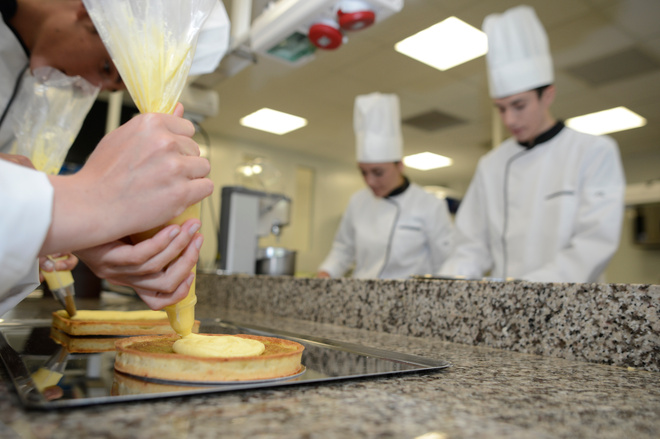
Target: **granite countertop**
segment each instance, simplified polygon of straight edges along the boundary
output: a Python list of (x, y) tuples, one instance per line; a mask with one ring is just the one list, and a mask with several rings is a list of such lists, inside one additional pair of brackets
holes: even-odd
[[(261, 326), (324, 337), (449, 361), (454, 366), (441, 372), (408, 374), (391, 377), (228, 393), (47, 412), (23, 411), (10, 385), (0, 383), (0, 436), (4, 438), (157, 438), (218, 437), (299, 438), (396, 437), (434, 439), (447, 438), (619, 438), (623, 436), (639, 438), (660, 438), (660, 373), (656, 372), (449, 342), (432, 337), (417, 337), (234, 310), (229, 310), (219, 316), (238, 322), (257, 322)], [(33, 309), (35, 305), (28, 300), (22, 306)]]

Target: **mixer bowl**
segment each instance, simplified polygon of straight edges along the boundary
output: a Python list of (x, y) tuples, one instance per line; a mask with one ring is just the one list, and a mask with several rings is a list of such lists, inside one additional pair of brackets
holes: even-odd
[(271, 275), (294, 275), (295, 271), (296, 251), (280, 247), (269, 247), (258, 248), (257, 254), (256, 269), (256, 274)]

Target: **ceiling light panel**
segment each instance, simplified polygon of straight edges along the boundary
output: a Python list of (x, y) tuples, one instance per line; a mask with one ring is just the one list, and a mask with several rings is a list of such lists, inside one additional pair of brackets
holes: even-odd
[(451, 166), (453, 162), (450, 158), (440, 155), (428, 152), (424, 152), (404, 157), (403, 160), (405, 166), (423, 171), (433, 169), (444, 167)]
[(487, 52), (487, 38), (485, 33), (457, 18), (452, 16), (395, 44), (395, 50), (403, 54), (442, 71), (446, 70), (483, 55)]
[(299, 129), (307, 125), (307, 120), (303, 118), (267, 108), (263, 108), (255, 112), (240, 119), (240, 124), (244, 126), (280, 135)]
[(647, 124), (646, 119), (625, 107), (618, 107), (572, 118), (565, 121), (566, 125), (578, 131), (590, 134), (598, 135), (616, 132), (641, 127)]

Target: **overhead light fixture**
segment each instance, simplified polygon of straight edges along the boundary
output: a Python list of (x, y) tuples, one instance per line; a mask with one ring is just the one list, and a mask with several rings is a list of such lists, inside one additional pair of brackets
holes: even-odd
[(647, 124), (647, 119), (622, 106), (618, 107), (584, 115), (568, 119), (565, 123), (567, 126), (581, 132), (595, 135), (599, 135), (641, 127)]
[(303, 127), (307, 125), (307, 120), (303, 118), (278, 111), (267, 108), (263, 108), (255, 112), (240, 119), (240, 124), (244, 126), (272, 133), (282, 135)]
[(454, 162), (450, 158), (440, 155), (428, 152), (425, 152), (403, 157), (403, 161), (405, 166), (423, 171), (433, 169), (450, 166)]
[(453, 16), (452, 16), (395, 44), (395, 50), (403, 54), (442, 71), (446, 70), (488, 53), (487, 35), (478, 29)]

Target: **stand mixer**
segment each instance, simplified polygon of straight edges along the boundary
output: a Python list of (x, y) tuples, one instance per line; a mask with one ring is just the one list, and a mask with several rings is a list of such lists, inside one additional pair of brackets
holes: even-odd
[[(228, 274), (240, 273), (253, 274), (259, 272), (263, 274), (293, 274), (293, 265), (295, 261), (295, 252), (281, 248), (269, 247), (265, 249), (259, 249), (259, 238), (272, 234), (279, 238), (283, 227), (289, 224), (290, 218), (291, 199), (285, 195), (258, 191), (239, 186), (227, 186), (222, 188), (220, 228), (218, 236), (219, 269)], [(261, 261), (270, 258), (285, 258), (289, 260), (287, 273), (281, 272), (270, 272), (265, 268), (258, 270), (257, 266), (266, 267)]]

